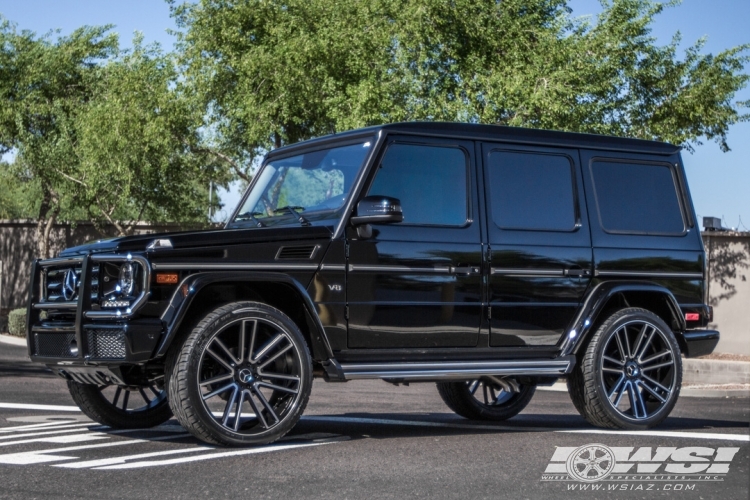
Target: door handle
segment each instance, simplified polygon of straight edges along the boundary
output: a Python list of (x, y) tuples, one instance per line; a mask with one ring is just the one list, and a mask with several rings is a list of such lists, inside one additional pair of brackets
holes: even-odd
[(564, 274), (569, 277), (579, 277), (577, 278), (588, 276), (590, 275), (590, 269), (584, 269), (578, 266), (574, 266), (565, 270)]
[(475, 267), (474, 266), (464, 267), (456, 267), (450, 266), (450, 274), (470, 275), (475, 274), (479, 274), (480, 270), (479, 266)]

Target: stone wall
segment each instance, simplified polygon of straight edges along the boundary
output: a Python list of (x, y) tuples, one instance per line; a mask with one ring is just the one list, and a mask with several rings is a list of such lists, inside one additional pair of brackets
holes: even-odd
[(716, 352), (750, 355), (750, 322), (747, 315), (750, 314), (750, 232), (704, 232), (703, 237), (709, 264), (708, 288), (709, 304), (714, 307), (714, 322), (711, 326), (721, 332), (721, 339), (717, 347)]

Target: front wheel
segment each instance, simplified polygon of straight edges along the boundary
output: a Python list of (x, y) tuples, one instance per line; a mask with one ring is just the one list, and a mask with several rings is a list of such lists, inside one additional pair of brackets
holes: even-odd
[(502, 421), (514, 417), (527, 406), (534, 394), (536, 385), (520, 385), (516, 381), (492, 376), (488, 376), (475, 380), (455, 382), (443, 382), (437, 383), (438, 392), (446, 405), (459, 415), (469, 419), (482, 420)]
[(162, 377), (153, 382), (150, 386), (126, 386), (83, 384), (68, 380), (68, 389), (74, 401), (84, 413), (94, 421), (113, 428), (124, 429), (149, 428), (163, 423), (173, 416), (167, 400), (167, 395)]
[(672, 331), (660, 317), (650, 311), (638, 308), (628, 308), (617, 312), (603, 322), (592, 338), (580, 362), (568, 379), (569, 392), (577, 409), (592, 424), (601, 427), (624, 429), (645, 429), (658, 425), (668, 416), (676, 403), (680, 390), (682, 378), (682, 367), (679, 347)]
[(225, 445), (251, 445), (266, 444), (278, 439), (291, 430), (299, 419), (307, 403), (312, 385), (312, 364), (304, 338), (296, 324), (282, 312), (265, 304), (253, 302), (237, 302), (220, 307), (207, 315), (194, 329), (181, 346), (176, 346), (170, 353), (167, 363), (170, 404), (179, 422), (196, 437), (206, 442)]

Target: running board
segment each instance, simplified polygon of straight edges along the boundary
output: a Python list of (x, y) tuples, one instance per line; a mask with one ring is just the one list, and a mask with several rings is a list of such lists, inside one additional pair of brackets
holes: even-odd
[(363, 363), (341, 364), (336, 368), (339, 376), (346, 380), (367, 379), (390, 379), (416, 381), (451, 380), (466, 380), (488, 375), (507, 376), (562, 376), (571, 372), (575, 364), (575, 355), (571, 355), (559, 358), (540, 360), (507, 360), (452, 362), (415, 362), (393, 363)]

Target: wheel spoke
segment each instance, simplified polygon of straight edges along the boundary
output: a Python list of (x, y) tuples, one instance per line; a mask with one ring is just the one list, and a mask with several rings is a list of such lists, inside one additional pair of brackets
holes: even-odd
[(213, 377), (204, 381), (200, 382), (200, 387), (205, 387), (203, 386), (209, 385), (229, 379), (233, 378), (233, 373), (227, 373), (229, 374), (224, 374)]
[(234, 354), (231, 351), (217, 336), (215, 336), (212, 343), (218, 345), (221, 349), (233, 363), (237, 363), (238, 361)]
[(625, 340), (625, 344), (627, 351), (627, 356), (628, 358), (632, 357), (632, 352), (630, 346), (629, 338), (626, 325), (621, 328)]
[(641, 344), (644, 338), (649, 327), (648, 323), (644, 323), (637, 337), (636, 344), (633, 350), (632, 356), (638, 356), (639, 352), (640, 352)]
[(626, 391), (630, 392), (629, 391), (629, 387), (632, 383), (628, 381), (626, 381), (622, 386), (620, 389), (615, 402), (613, 404), (616, 409), (619, 405)]
[(245, 355), (246, 335), (246, 321), (242, 321), (241, 324), (239, 337), (238, 344), (238, 350), (236, 359), (238, 364), (244, 362)]
[[(611, 399), (623, 383), (624, 383), (625, 379), (625, 374), (623, 373), (622, 372), (620, 377), (612, 389), (609, 393), (607, 397), (611, 400)], [(617, 406), (616, 403), (615, 406)]]
[(671, 390), (661, 384), (649, 376), (644, 374), (643, 373), (643, 378), (647, 380), (653, 384), (658, 388), (668, 393), (669, 395), (671, 392)]
[(619, 369), (604, 367), (601, 369), (605, 372), (612, 373), (621, 374), (623, 373), (623, 369)]
[(637, 360), (639, 363), (643, 363), (642, 359), (646, 352), (656, 332), (656, 328), (652, 328), (652, 330), (645, 342), (642, 349), (641, 349), (640, 353), (637, 354)]
[(646, 365), (651, 362), (656, 360), (666, 355), (671, 354), (671, 351), (667, 350), (666, 350), (659, 353), (653, 355), (639, 362), (642, 365)]
[(614, 335), (617, 345), (621, 360), (621, 366), (625, 363), (627, 358), (625, 352), (624, 352), (622, 343), (619, 335), (619, 331), (617, 331)]
[(147, 405), (151, 403), (151, 399), (149, 399), (146, 393), (143, 389), (144, 388), (139, 388), (138, 390), (142, 398), (143, 398)]
[(489, 404), (488, 403), (487, 384), (484, 382), (482, 382), (483, 393), (484, 403), (487, 404)]
[(659, 400), (662, 404), (666, 403), (666, 399), (665, 399), (654, 390), (650, 387), (645, 382), (641, 381), (640, 386), (642, 387)]
[(224, 360), (209, 347), (204, 351), (208, 354), (215, 360), (225, 367), (228, 371), (233, 372), (234, 368)]
[(266, 344), (255, 356), (250, 359), (251, 363), (257, 363), (261, 359), (271, 350), (284, 339), (287, 338), (283, 334), (279, 334)]
[(670, 360), (670, 361), (646, 367), (642, 367), (642, 371), (645, 372), (645, 371), (649, 371), (660, 368), (674, 365), (674, 361)]
[(293, 394), (297, 394), (300, 390), (277, 385), (267, 382), (259, 381), (256, 385), (260, 387), (265, 387), (271, 389), (289, 393)]
[(223, 426), (227, 426), (227, 424), (231, 410), (235, 403), (236, 397), (238, 393), (238, 387), (235, 385), (233, 389), (232, 394), (226, 403), (221, 423)]
[(149, 385), (149, 389), (157, 398), (160, 396), (161, 396), (162, 391), (158, 390), (158, 387), (154, 385), (150, 386)]
[(122, 388), (118, 386), (115, 392), (115, 394), (113, 400), (113, 405), (116, 409), (118, 406), (117, 402), (118, 403), (122, 390)]
[(260, 370), (272, 362), (292, 348), (294, 346), (291, 344), (289, 344), (264, 362), (264, 363), (260, 364), (259, 366)]
[(258, 398), (263, 406), (264, 406), (266, 410), (274, 420), (277, 424), (280, 420), (276, 413), (263, 394), (256, 386), (255, 393)]
[(226, 385), (209, 393), (202, 396), (202, 399), (205, 401), (228, 390), (232, 388), (236, 388), (236, 384), (232, 382), (232, 383)]
[(125, 411), (127, 411), (127, 407), (130, 393), (130, 391), (126, 389), (123, 396), (123, 402), (122, 409)]
[(297, 376), (290, 375), (275, 373), (263, 372), (259, 370), (258, 372), (258, 376), (264, 378), (276, 379), (280, 380), (297, 381), (297, 382), (301, 379)]
[(480, 381), (481, 380), (477, 379), (470, 384), (469, 389), (471, 395), (473, 396), (475, 393), (480, 383)]
[(257, 405), (253, 397), (251, 391), (246, 391), (248, 394), (248, 402), (252, 405), (253, 410), (262, 426), (268, 430), (269, 426), (265, 418), (262, 414), (261, 409)]
[(623, 366), (625, 364), (624, 363), (608, 356), (604, 355), (602, 359), (611, 363), (619, 366)]
[[(251, 362), (254, 360), (252, 354), (254, 350), (255, 343), (257, 334), (258, 322), (257, 320), (252, 320), (253, 325), (251, 333), (250, 342), (247, 353), (248, 353), (247, 360)], [(244, 321), (243, 325), (248, 322), (249, 321)]]
[(241, 391), (239, 395), (239, 400), (237, 406), (236, 413), (235, 411), (234, 430), (238, 431), (241, 420), (242, 408), (244, 400), (245, 391)]
[(635, 386), (635, 396), (637, 403), (640, 407), (642, 418), (647, 418), (648, 414), (642, 392), (640, 389), (640, 385), (637, 381), (630, 385)]

